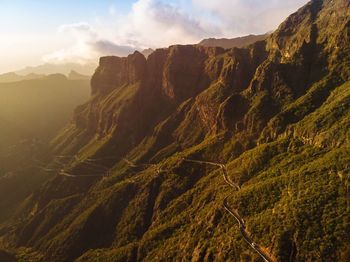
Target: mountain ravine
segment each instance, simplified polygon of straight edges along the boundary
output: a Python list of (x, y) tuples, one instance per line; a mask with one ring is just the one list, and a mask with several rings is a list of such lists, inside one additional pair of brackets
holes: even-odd
[[(350, 63), (350, 0), (313, 0), (293, 14), (269, 37), (246, 48), (235, 48), (227, 50), (196, 45), (176, 46), (155, 50), (147, 59), (138, 51), (126, 58), (102, 57), (91, 82), (91, 97), (89, 102), (75, 109), (73, 120), (51, 143), (51, 158), (44, 160), (48, 179), (19, 206), (15, 215), (0, 226), (1, 247), (21, 261), (263, 261), (256, 248), (268, 255), (271, 261), (350, 261)], [(242, 226), (223, 206), (224, 201), (244, 220), (244, 230), (253, 242), (248, 244), (242, 234)], [(223, 178), (223, 169), (227, 174), (227, 180), (239, 186), (240, 190), (233, 189)], [(218, 165), (200, 164), (194, 161), (210, 162)]]

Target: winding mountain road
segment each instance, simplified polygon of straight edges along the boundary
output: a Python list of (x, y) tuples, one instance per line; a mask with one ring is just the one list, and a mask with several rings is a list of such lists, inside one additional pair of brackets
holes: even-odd
[[(102, 165), (96, 164), (97, 159), (89, 158), (82, 162), (78, 157), (74, 156), (58, 156), (54, 161), (62, 166), (58, 173), (59, 175), (72, 178), (93, 177), (104, 177), (109, 176), (110, 172), (108, 168)], [(253, 241), (246, 229), (245, 223), (243, 219), (239, 214), (237, 210), (231, 208), (228, 202), (228, 195), (223, 202), (223, 206), (226, 211), (236, 220), (239, 225), (240, 232), (243, 238), (254, 251), (258, 253), (263, 260), (267, 262), (275, 262), (267, 253), (263, 251), (261, 247)], [(93, 170), (97, 168), (101, 170), (103, 169), (103, 174), (99, 175), (83, 175), (81, 176), (73, 175), (67, 172), (62, 168), (65, 164), (60, 161), (57, 158), (63, 158), (65, 157), (74, 158), (84, 164), (89, 165)], [(229, 179), (227, 169), (225, 164), (207, 161), (194, 160), (183, 158), (183, 161), (195, 163), (200, 164), (205, 164), (215, 166), (220, 168), (222, 172), (223, 178), (226, 184), (238, 191), (242, 190), (240, 186)], [(155, 164), (137, 164), (125, 158), (123, 160), (131, 167), (150, 167), (154, 166), (157, 167), (157, 174), (163, 171), (161, 167), (159, 167)]]
[[(56, 156), (56, 160), (55, 158), (54, 161), (55, 163), (61, 166), (59, 170), (58, 171), (58, 175), (71, 178), (76, 178), (95, 177), (105, 177), (109, 176), (110, 172), (108, 168), (104, 166), (100, 165), (94, 163), (94, 159), (89, 158), (84, 161), (82, 161), (75, 156)], [(64, 158), (74, 158), (82, 164), (89, 166), (88, 169), (89, 169), (95, 172), (101, 171), (102, 173), (101, 174), (87, 175), (74, 175), (67, 172), (64, 167), (65, 165), (66, 164), (61, 161), (57, 159), (61, 159)]]
[[(243, 238), (254, 251), (258, 253), (263, 260), (267, 262), (274, 262), (274, 261), (267, 253), (263, 251), (261, 247), (253, 241), (246, 229), (246, 227), (245, 223), (243, 219), (239, 214), (238, 211), (231, 208), (228, 203), (228, 197), (230, 196), (226, 196), (224, 200), (223, 205), (224, 209), (232, 216), (233, 216), (238, 223), (239, 225), (240, 232)], [(189, 162), (200, 164), (206, 164), (214, 166), (220, 167), (222, 172), (225, 183), (227, 184), (234, 189), (239, 191), (241, 188), (239, 185), (231, 181), (228, 176), (226, 165), (219, 163), (215, 163), (215, 162), (195, 160), (187, 159), (183, 158), (184, 161)]]
[[(83, 161), (82, 161), (76, 156), (59, 156), (56, 158), (74, 158), (82, 164), (89, 166), (90, 170), (97, 171), (102, 171), (102, 173), (101, 174), (91, 175), (74, 175), (67, 172), (66, 172), (64, 168), (60, 169), (58, 175), (72, 178), (93, 177), (106, 177), (110, 175), (110, 169), (102, 165), (95, 163), (105, 158), (96, 159), (94, 158), (88, 158)], [(155, 164), (137, 164), (125, 158), (122, 160), (127, 163), (130, 167), (135, 168), (141, 167), (144, 168), (155, 166), (158, 169), (156, 170), (158, 174), (163, 171), (161, 168), (157, 167), (157, 165)], [(62, 166), (66, 165), (60, 161), (56, 159), (53, 161)], [(110, 158), (106, 158), (104, 159), (108, 159)]]
[(104, 177), (108, 176), (108, 171), (106, 174), (96, 175), (73, 175), (69, 173), (65, 172), (62, 168), (58, 174), (61, 176), (69, 177), (74, 178), (78, 178), (93, 177)]

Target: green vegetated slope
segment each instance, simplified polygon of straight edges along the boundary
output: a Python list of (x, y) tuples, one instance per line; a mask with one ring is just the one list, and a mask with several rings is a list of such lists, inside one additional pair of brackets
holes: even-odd
[[(350, 3), (346, 0), (316, 0), (309, 3), (287, 19), (266, 41), (258, 42), (246, 48), (228, 50), (195, 46), (177, 46), (156, 50), (146, 59), (138, 52), (126, 58), (103, 57), (92, 79), (92, 99), (75, 110), (73, 121), (51, 143), (54, 156), (49, 168), (56, 170), (44, 185), (27, 199), (17, 211), (17, 215), (1, 227), (1, 245), (17, 255), (20, 260), (53, 261), (259, 261), (260, 257), (243, 239), (235, 219), (224, 210), (223, 201), (227, 196), (229, 205), (241, 215), (254, 241), (275, 261), (349, 261), (350, 201), (349, 195), (350, 169), (349, 128), (350, 116)], [(203, 160), (226, 164), (229, 178), (242, 187), (236, 192), (224, 182), (221, 169), (212, 165), (190, 162), (185, 159)], [(65, 156), (63, 165), (57, 163), (61, 156)], [(62, 169), (71, 176), (62, 176)]]
[(0, 200), (0, 221), (2, 221), (10, 216), (19, 203), (33, 191), (45, 178), (47, 174), (40, 174), (42, 165), (38, 159), (44, 160), (50, 151), (46, 145), (57, 133), (61, 129), (70, 122), (72, 111), (76, 106), (85, 102), (89, 99), (90, 89), (88, 80), (76, 81), (68, 80), (64, 75), (51, 75), (40, 79), (26, 80), (9, 83), (0, 83)]

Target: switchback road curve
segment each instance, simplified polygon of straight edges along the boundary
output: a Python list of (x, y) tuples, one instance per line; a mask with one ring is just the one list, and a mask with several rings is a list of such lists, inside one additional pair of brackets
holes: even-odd
[[(258, 253), (263, 260), (267, 262), (274, 262), (274, 261), (267, 253), (262, 250), (260, 246), (253, 241), (246, 229), (246, 227), (245, 223), (243, 219), (239, 214), (238, 211), (231, 208), (228, 203), (228, 195), (224, 200), (223, 205), (224, 209), (232, 216), (233, 216), (238, 223), (239, 225), (240, 232), (243, 238), (254, 251)], [(218, 167), (220, 167), (223, 175), (223, 178), (226, 184), (227, 184), (232, 188), (238, 191), (241, 189), (239, 185), (231, 181), (228, 177), (228, 175), (226, 165), (219, 163), (212, 162), (208, 161), (193, 160), (184, 158), (183, 160), (187, 162), (190, 162), (200, 164), (206, 164)]]

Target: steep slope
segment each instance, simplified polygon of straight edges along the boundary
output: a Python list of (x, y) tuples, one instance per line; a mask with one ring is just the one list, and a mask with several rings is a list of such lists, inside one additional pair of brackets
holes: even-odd
[[(350, 104), (350, 4), (348, 0), (313, 0), (290, 17), (265, 41), (258, 42), (246, 48), (228, 50), (198, 46), (176, 46), (157, 50), (146, 59), (138, 52), (125, 58), (103, 57), (91, 81), (92, 96), (90, 101), (76, 109), (72, 123), (56, 137), (52, 144), (55, 156), (49, 166), (53, 176), (20, 206), (15, 228), (4, 224), (1, 245), (17, 252), (17, 256), (37, 257), (37, 261), (161, 261), (165, 260), (218, 261), (255, 261), (260, 259), (256, 246), (277, 261), (347, 261), (350, 251), (349, 216)], [(225, 198), (230, 207), (244, 219), (245, 231), (254, 242), (248, 245), (236, 221), (223, 207)], [(221, 163), (225, 163), (228, 179), (240, 187), (239, 191), (231, 189), (223, 177)]]
[(71, 120), (71, 111), (78, 105), (87, 101), (90, 92), (89, 81), (84, 80), (78, 81), (71, 81), (67, 79), (62, 75), (52, 75), (40, 79), (0, 84), (0, 221), (2, 221), (10, 216), (19, 203), (29, 195), (43, 180), (47, 178), (47, 174), (43, 174), (41, 169), (44, 165), (38, 159), (44, 160), (49, 155), (49, 151), (47, 144), (59, 130), (63, 128)]

